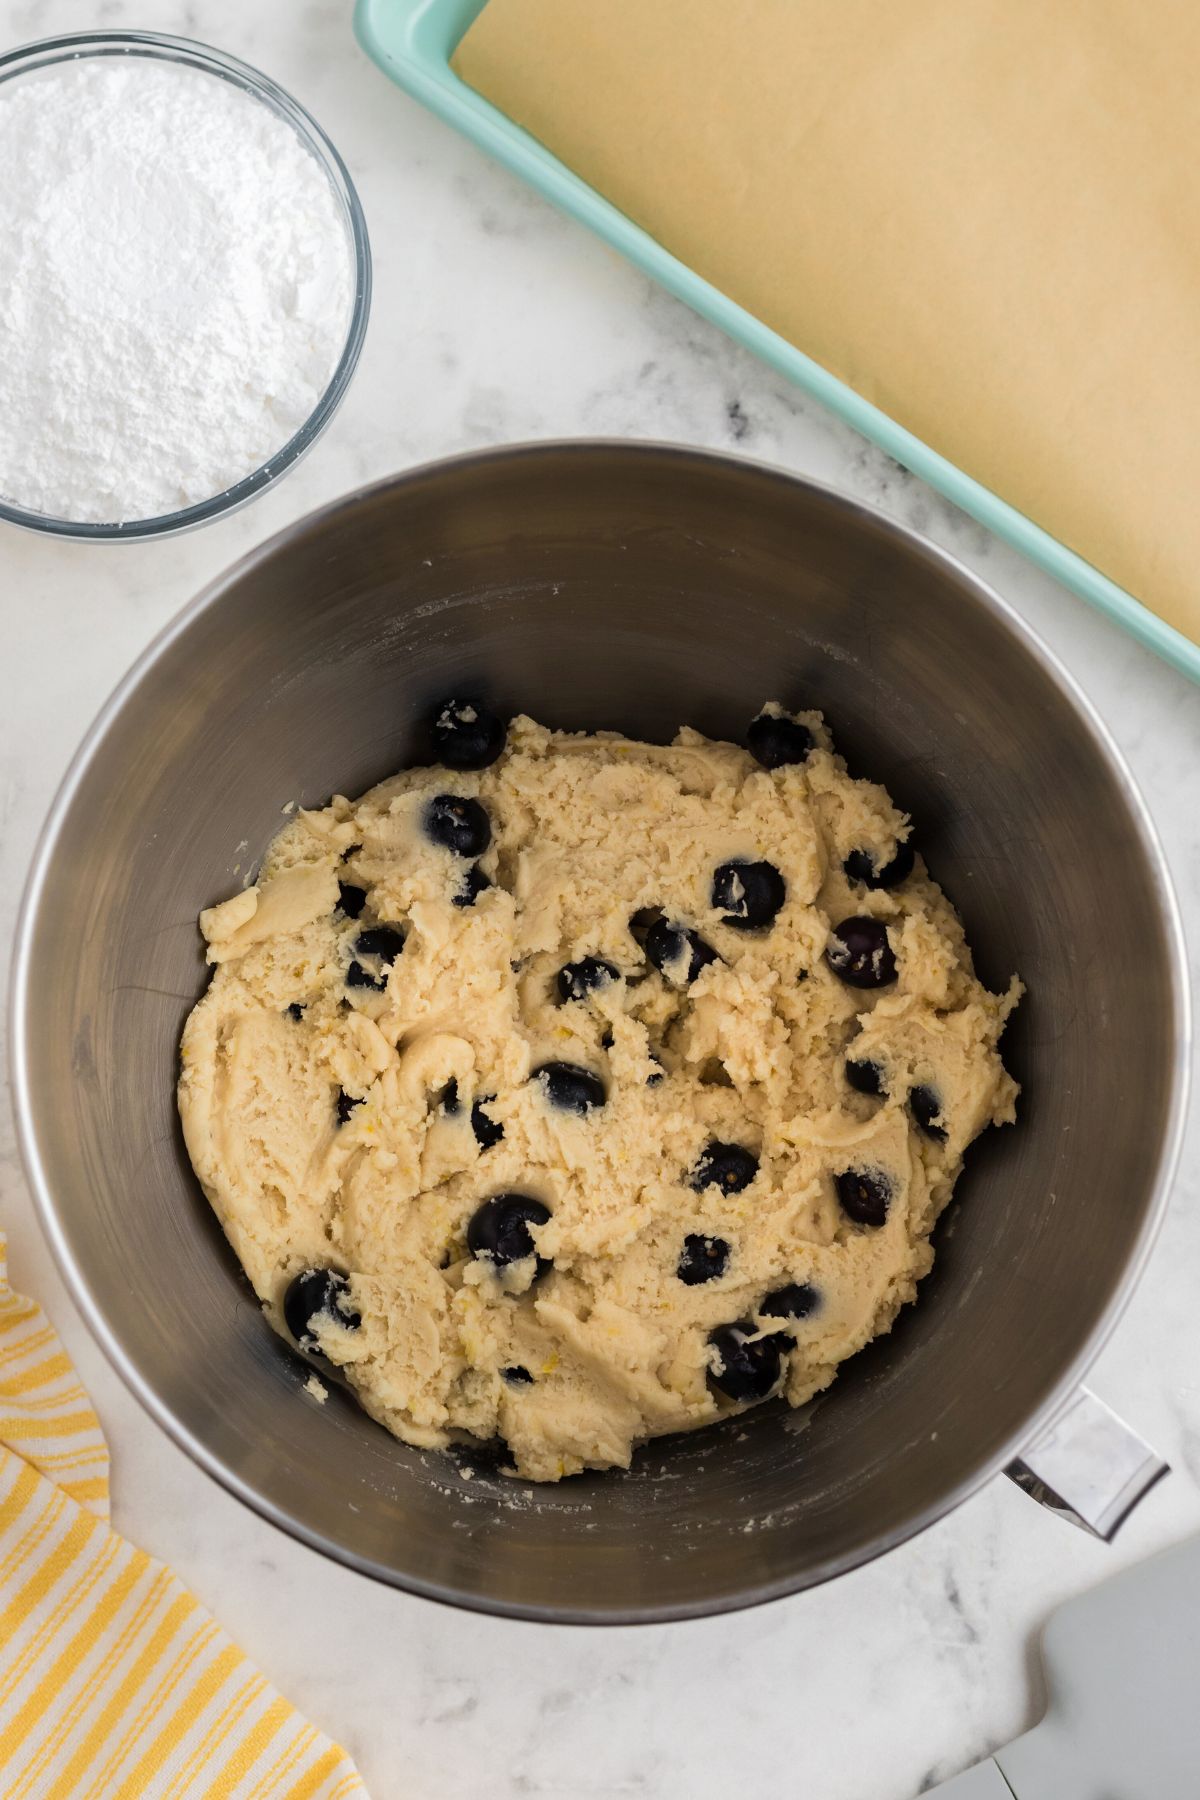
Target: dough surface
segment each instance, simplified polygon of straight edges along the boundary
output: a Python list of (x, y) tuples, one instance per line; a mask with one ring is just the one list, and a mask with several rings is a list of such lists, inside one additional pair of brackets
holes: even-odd
[[(1021, 985), (997, 998), (977, 982), (959, 920), (921, 862), (891, 889), (849, 878), (842, 863), (857, 850), (883, 871), (906, 843), (909, 823), (880, 786), (850, 777), (817, 713), (797, 714), (815, 741), (807, 760), (767, 770), (747, 751), (682, 729), (671, 747), (551, 732), (518, 717), (496, 762), (476, 772), (426, 766), (290, 819), (269, 848), (256, 885), (200, 915), (214, 977), (184, 1028), (178, 1103), (195, 1171), (272, 1323), (289, 1340), (283, 1300), (301, 1272), (335, 1270), (348, 1279), (339, 1301), (313, 1314), (310, 1343), (348, 1379), (365, 1409), (400, 1438), (422, 1446), (487, 1441), (500, 1467), (534, 1481), (627, 1462), (639, 1441), (714, 1421), (740, 1404), (722, 1391), (721, 1328), (736, 1324), (779, 1363), (777, 1390), (796, 1406), (830, 1383), (839, 1363), (889, 1326), (933, 1261), (928, 1234), (949, 1198), (967, 1145), (988, 1124), (1012, 1121), (1017, 1090), (995, 1047)], [(739, 929), (713, 901), (714, 870), (729, 862), (769, 862), (783, 879), (784, 902), (766, 930)], [(506, 1263), (468, 1249), (467, 1227), (485, 1200), (514, 1193), (542, 1202), (550, 1217), (527, 1229), (537, 1252)], [(832, 929), (851, 917), (884, 924), (896, 979), (868, 990), (846, 984), (826, 958)], [(430, 801), (446, 795), (477, 799), (491, 820), (488, 848), (467, 858), (430, 838)], [(653, 966), (645, 923), (656, 916), (693, 929), (717, 955), (689, 980), (688, 955)], [(566, 1062), (601, 1078), (605, 1100), (579, 1113), (556, 1105), (541, 1066)], [(740, 1191), (702, 1180), (713, 1143), (747, 1150), (758, 1166)], [(558, 972), (588, 956), (617, 972), (563, 1001)], [(855, 1222), (839, 1194), (865, 1173), (867, 1212), (884, 1196), (883, 1223)], [(800, 1317), (763, 1311), (768, 1296), (800, 1287)], [(861, 1093), (846, 1077), (852, 1071), (883, 1090)]]

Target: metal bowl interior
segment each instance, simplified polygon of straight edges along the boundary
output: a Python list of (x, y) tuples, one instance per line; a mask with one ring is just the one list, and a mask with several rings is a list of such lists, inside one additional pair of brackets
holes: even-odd
[[(929, 1523), (1001, 1467), (1071, 1389), (1111, 1324), (1149, 1243), (1181, 1119), (1186, 1005), (1173, 903), (1152, 834), (1119, 760), (1080, 697), (1004, 606), (948, 558), (865, 508), (781, 473), (688, 450), (604, 443), (534, 446), (443, 463), (370, 489), (294, 527), (246, 559), (190, 607), (140, 662), (98, 720), (62, 790), (37, 857), (20, 929), (14, 984), (14, 1071), (21, 1137), (44, 1222), (77, 1300), (110, 1356), (157, 1419), (216, 1477), (283, 1528), (361, 1570), (434, 1598), (532, 1618), (624, 1622), (705, 1614), (801, 1589), (861, 1562)], [(766, 697), (822, 707), (852, 768), (882, 780), (912, 815), (932, 868), (961, 909), (984, 978), (999, 985), (1017, 969), (1029, 986), (1006, 1047), (1024, 1090), (1019, 1127), (982, 1138), (941, 1230), (937, 1267), (892, 1333), (848, 1364), (827, 1396), (801, 1414), (771, 1405), (739, 1421), (643, 1449), (629, 1472), (588, 1475), (533, 1493), (500, 1480), (463, 1480), (445, 1455), (400, 1446), (336, 1389), (320, 1408), (301, 1389), (306, 1370), (267, 1327), (190, 1172), (178, 1130), (173, 1093), (179, 1027), (206, 979), (195, 921), (200, 906), (235, 889), (278, 826), (283, 803), (357, 792), (414, 757), (431, 703), (462, 688), (565, 728), (609, 727), (664, 740), (683, 722), (734, 738)]]
[(156, 538), (194, 528), (237, 509), (272, 486), (304, 457), (329, 424), (345, 395), (359, 361), (369, 317), (372, 286), (372, 260), (365, 216), (347, 167), (330, 139), (306, 109), (261, 71), (219, 50), (190, 39), (143, 31), (103, 31), (67, 34), (30, 43), (0, 56), (0, 85), (58, 63), (104, 57), (134, 57), (187, 65), (238, 87), (284, 119), (324, 171), (336, 199), (346, 232), (346, 251), (353, 279), (353, 296), (345, 343), (325, 390), (307, 420), (264, 464), (223, 490), (200, 501), (160, 516), (107, 523), (74, 521), (36, 513), (0, 496), (0, 520), (56, 537), (95, 542)]

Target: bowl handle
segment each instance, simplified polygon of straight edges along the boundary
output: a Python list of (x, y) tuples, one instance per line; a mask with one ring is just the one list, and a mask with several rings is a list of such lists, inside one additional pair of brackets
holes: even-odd
[(1080, 1387), (1067, 1405), (1020, 1456), (1007, 1466), (1005, 1473), (1031, 1497), (1104, 1542), (1110, 1542), (1127, 1516), (1158, 1480), (1169, 1472), (1169, 1466), (1127, 1425), (1086, 1387)]

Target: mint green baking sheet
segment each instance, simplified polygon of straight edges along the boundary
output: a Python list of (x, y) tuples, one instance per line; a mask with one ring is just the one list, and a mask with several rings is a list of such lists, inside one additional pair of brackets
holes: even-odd
[(677, 259), (519, 127), (456, 77), (449, 57), (486, 0), (357, 0), (354, 29), (363, 48), (392, 80), (542, 192), (551, 202), (584, 223), (683, 301), (794, 382), (962, 508), (1195, 681), (1200, 682), (1200, 649), (1090, 564), (906, 430)]

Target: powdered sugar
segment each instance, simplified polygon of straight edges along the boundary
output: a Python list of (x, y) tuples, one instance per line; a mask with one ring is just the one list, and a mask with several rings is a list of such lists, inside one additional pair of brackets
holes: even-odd
[(352, 249), (338, 200), (322, 167), (287, 122), (251, 95), (197, 68), (135, 55), (67, 61), (0, 86), (0, 496), (28, 510), (79, 522), (124, 522), (157, 516), (214, 496), (268, 461), (309, 417), (327, 386), (345, 345), (353, 295)]

